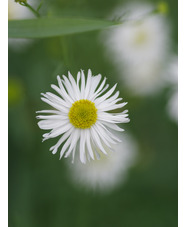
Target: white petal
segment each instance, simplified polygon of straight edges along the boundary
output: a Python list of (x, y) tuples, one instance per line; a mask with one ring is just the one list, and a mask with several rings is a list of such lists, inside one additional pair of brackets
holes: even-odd
[(63, 106), (67, 108), (71, 107), (70, 106), (70, 104), (69, 103), (65, 101), (61, 98), (56, 95), (49, 92), (45, 93), (47, 94), (41, 93), (44, 97), (45, 97), (51, 101)]
[(67, 93), (62, 83), (62, 81), (60, 77), (58, 75), (57, 78), (58, 82), (62, 95), (62, 97), (66, 100), (67, 100), (71, 103), (73, 103), (73, 101), (69, 95)]
[(68, 150), (65, 155), (65, 158), (69, 156), (72, 151), (76, 146), (80, 136), (80, 130), (78, 129), (74, 129), (74, 130), (72, 134), (72, 141)]
[(72, 133), (68, 139), (67, 139), (60, 152), (60, 159), (61, 159), (66, 150), (69, 146), (72, 141), (72, 137), (73, 139), (72, 135)]
[(86, 130), (80, 130), (81, 134), (80, 139), (80, 152), (79, 150), (80, 154), (80, 158), (81, 162), (85, 164), (86, 162), (85, 147), (85, 134)]
[(123, 103), (115, 104), (111, 106), (108, 107), (104, 107), (100, 109), (103, 111), (107, 111), (117, 109), (124, 107), (127, 103), (125, 102)]
[(57, 151), (60, 145), (69, 137), (72, 132), (72, 129), (70, 129), (70, 130), (63, 134), (56, 144), (57, 145), (55, 145), (50, 148), (50, 152), (51, 150), (54, 155)]
[(102, 123), (106, 126), (116, 131), (123, 131), (125, 130), (121, 128), (114, 123), (104, 122), (106, 121), (101, 121), (101, 123)]
[(99, 74), (96, 76), (92, 77), (92, 81), (90, 89), (89, 96), (90, 98), (93, 94), (94, 96), (94, 93), (101, 79), (101, 75)]
[(40, 115), (36, 116), (37, 119), (41, 119), (54, 120), (59, 120), (63, 121), (64, 120), (68, 120), (68, 116), (66, 115)]
[(92, 148), (90, 138), (91, 140), (90, 136), (90, 132), (88, 129), (86, 135), (86, 140), (87, 150), (91, 158), (94, 160), (94, 154)]
[(68, 112), (67, 108), (65, 108), (62, 106), (54, 102), (52, 102), (49, 100), (45, 98), (41, 98), (41, 100), (45, 102), (56, 109), (60, 110), (62, 113), (67, 113)]
[(96, 99), (95, 100), (95, 104), (97, 105), (102, 102), (109, 97), (110, 97), (110, 96), (114, 91), (117, 85), (116, 83), (107, 93), (100, 97)]
[(94, 125), (93, 125), (90, 130), (91, 130), (91, 134), (93, 138), (95, 143), (101, 151), (105, 154), (107, 154), (107, 153), (104, 148), (101, 142), (100, 137), (96, 130), (95, 131)]
[(80, 98), (80, 91), (78, 86), (77, 85), (75, 80), (72, 76), (70, 72), (68, 72), (68, 76), (71, 83), (76, 94), (76, 100), (79, 100)]
[(40, 111), (36, 111), (36, 113), (50, 113), (57, 114), (61, 114), (61, 111), (53, 110), (42, 110)]
[(49, 133), (43, 134), (44, 140), (51, 138), (54, 138), (64, 133), (69, 130), (72, 126), (72, 125), (68, 123), (62, 127), (57, 127), (59, 128), (54, 129)]
[(67, 123), (62, 121), (63, 122), (61, 122), (57, 120), (42, 120), (38, 122), (38, 125), (41, 129), (48, 130), (56, 128), (60, 126), (61, 127), (65, 124)]
[(90, 101), (89, 96), (89, 94), (92, 80), (92, 73), (90, 69), (88, 71), (88, 76), (85, 88), (84, 97), (84, 99), (89, 99)]
[(63, 75), (64, 81), (63, 82), (66, 88), (71, 99), (75, 102), (76, 100), (76, 95), (75, 90), (71, 83), (69, 81), (66, 76)]
[(81, 97), (80, 95), (81, 99), (84, 99), (85, 85), (85, 76), (83, 70), (81, 70)]

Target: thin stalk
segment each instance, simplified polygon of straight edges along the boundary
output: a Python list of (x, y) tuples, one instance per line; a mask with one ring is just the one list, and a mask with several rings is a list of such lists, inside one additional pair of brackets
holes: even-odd
[(39, 18), (40, 16), (39, 12), (37, 11), (30, 5), (26, 2), (20, 2), (21, 5), (24, 6), (28, 7), (34, 14), (35, 16)]

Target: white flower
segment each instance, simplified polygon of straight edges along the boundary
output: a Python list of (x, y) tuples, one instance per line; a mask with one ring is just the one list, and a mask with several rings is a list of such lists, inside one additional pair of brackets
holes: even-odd
[[(8, 0), (8, 20), (21, 19), (35, 18), (34, 17), (34, 16), (32, 12), (26, 7), (21, 5), (13, 0)], [(29, 4), (33, 6), (33, 5), (35, 1), (33, 0), (29, 0)]]
[(178, 57), (173, 55), (170, 61), (170, 65), (169, 63), (168, 68), (165, 72), (165, 78), (168, 84), (170, 85), (171, 89), (169, 99), (166, 108), (167, 112), (169, 116), (173, 121), (178, 122)]
[[(34, 16), (32, 12), (26, 7), (21, 5), (13, 0), (8, 0), (8, 20), (14, 20), (23, 19), (34, 18)], [(29, 39), (18, 38), (18, 39), (13, 38), (9, 38), (8, 40), (8, 44), (9, 48), (13, 49), (15, 51), (22, 51), (28, 48), (33, 42), (33, 40)], [(29, 5), (30, 3), (33, 7), (33, 4), (36, 2), (33, 0), (29, 0)]]
[(167, 106), (167, 111), (169, 116), (173, 121), (177, 122), (178, 120), (178, 91), (176, 90), (171, 96), (169, 99)]
[(118, 136), (122, 141), (122, 143), (117, 144), (112, 147), (115, 152), (108, 152), (108, 156), (104, 156), (102, 155), (100, 161), (91, 161), (85, 165), (83, 165), (77, 160), (74, 165), (68, 164), (68, 167), (72, 181), (73, 182), (81, 187), (82, 186), (90, 190), (98, 191), (103, 193), (104, 192), (108, 192), (112, 190), (119, 185), (125, 181), (127, 177), (128, 171), (132, 165), (134, 165), (137, 159), (137, 146), (134, 140), (130, 137)]
[[(115, 110), (121, 108), (127, 104), (126, 102), (118, 103), (123, 98), (118, 98), (119, 92), (113, 93), (116, 87), (116, 85), (106, 92), (109, 86), (106, 82), (106, 77), (101, 82), (101, 75), (93, 76), (90, 69), (88, 72), (87, 80), (85, 80), (84, 72), (81, 70), (77, 75), (77, 82), (72, 76), (69, 71), (67, 79), (66, 75), (61, 78), (57, 76), (59, 87), (52, 85), (51, 86), (61, 97), (49, 92), (43, 95), (42, 100), (57, 110), (46, 110), (36, 112), (38, 113), (48, 113), (53, 115), (40, 115), (36, 117), (41, 120), (38, 124), (41, 129), (48, 130), (52, 129), (50, 132), (43, 135), (44, 140), (61, 136), (58, 142), (50, 149), (54, 155), (62, 143), (65, 142), (60, 152), (60, 159), (64, 154), (65, 158), (72, 154), (72, 159), (73, 159), (79, 145), (79, 153), (81, 162), (85, 163), (87, 159), (89, 160), (99, 156), (100, 151), (105, 154), (107, 154), (107, 150), (111, 149), (111, 145), (120, 142), (120, 141), (110, 130), (120, 131), (124, 131), (115, 124), (120, 123), (124, 123), (129, 122), (127, 110), (120, 113), (116, 113)], [(114, 113), (109, 112), (114, 110)]]
[(149, 4), (139, 4), (126, 5), (120, 8), (118, 13), (118, 8), (116, 11), (120, 16), (122, 9), (124, 14), (123, 21), (124, 20), (123, 24), (111, 30), (104, 32), (103, 37), (103, 41), (106, 45), (107, 50), (107, 54), (116, 64), (127, 88), (133, 92), (144, 95), (156, 91), (162, 84), (162, 71), (169, 52), (170, 42), (169, 26), (165, 18), (161, 15), (153, 14), (155, 15), (148, 15), (155, 7)]

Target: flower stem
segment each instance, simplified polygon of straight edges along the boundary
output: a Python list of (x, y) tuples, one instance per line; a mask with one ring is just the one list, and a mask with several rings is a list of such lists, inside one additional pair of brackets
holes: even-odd
[(30, 5), (26, 2), (20, 2), (21, 5), (24, 6), (28, 7), (34, 14), (35, 16), (39, 18), (40, 16), (39, 12), (37, 11)]

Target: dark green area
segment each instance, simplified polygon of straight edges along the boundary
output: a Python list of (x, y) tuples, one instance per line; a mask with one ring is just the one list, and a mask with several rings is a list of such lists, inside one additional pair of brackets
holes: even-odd
[[(103, 46), (99, 40), (99, 31), (91, 32), (54, 38), (32, 40), (26, 48), (18, 51), (9, 47), (9, 81), (16, 81), (16, 90), (22, 85), (21, 92), (9, 105), (9, 227), (62, 227), (90, 227), (100, 226), (105, 227), (112, 226), (141, 227), (177, 227), (177, 124), (168, 118), (165, 107), (170, 88), (168, 87), (155, 96), (147, 97), (135, 97), (127, 91), (122, 83), (118, 83), (118, 88), (121, 92), (120, 94), (128, 103), (129, 115), (132, 122), (124, 125), (125, 133), (130, 133), (135, 139), (139, 145), (139, 159), (137, 164), (130, 170), (128, 180), (108, 194), (102, 195), (91, 192), (75, 186), (71, 181), (63, 159), (59, 161), (59, 154), (52, 155), (49, 149), (56, 141), (55, 139), (41, 143), (43, 131), (38, 128), (35, 111), (49, 107), (40, 100), (40, 92), (52, 91), (49, 84), (56, 83), (56, 75), (67, 74), (69, 69), (74, 76), (81, 69), (91, 69), (94, 75), (100, 73), (108, 78), (108, 82), (113, 85), (120, 80), (117, 75), (115, 66), (111, 64), (105, 56)], [(125, 1), (71, 0), (44, 1), (41, 12), (50, 15), (74, 17), (78, 16), (105, 19), (116, 5)], [(168, 1), (170, 8), (168, 18), (172, 27), (172, 36), (173, 40), (172, 49), (176, 54), (177, 48), (177, 1), (172, 0)]]

